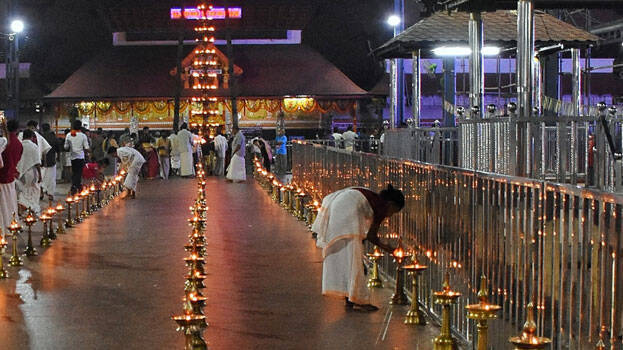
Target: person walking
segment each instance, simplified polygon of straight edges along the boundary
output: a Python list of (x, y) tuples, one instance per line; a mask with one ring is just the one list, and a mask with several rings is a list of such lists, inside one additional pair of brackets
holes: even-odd
[(180, 129), (177, 134), (177, 140), (180, 153), (180, 176), (185, 177), (190, 177), (194, 175), (193, 152), (193, 134), (189, 131), (186, 123), (183, 123), (180, 127)]
[(226, 153), (228, 148), (228, 144), (227, 140), (222, 133), (222, 129), (219, 128), (217, 132), (217, 136), (215, 137), (214, 142), (216, 158), (214, 172), (214, 176), (223, 176), (225, 171), (225, 161)]
[(39, 150), (36, 143), (37, 137), (31, 129), (25, 129), (22, 134), (22, 143), (23, 151), (22, 156), (17, 166), (18, 176), (18, 180), (16, 183), (18, 195), (18, 204), (24, 209), (31, 209), (35, 214), (39, 215), (41, 211), (40, 205), (41, 183), (41, 160)]
[(367, 287), (362, 260), (364, 253), (363, 241), (366, 240), (391, 254), (393, 247), (383, 243), (378, 236), (379, 228), (385, 219), (400, 211), (404, 207), (405, 201), (403, 193), (389, 184), (386, 189), (378, 193), (365, 188), (351, 187), (327, 195), (323, 200), (317, 217), (312, 226), (312, 232), (317, 233), (317, 246), (323, 250), (323, 257), (322, 294), (344, 297), (346, 302), (346, 307), (363, 311), (375, 311), (379, 308), (370, 304), (370, 295)]
[(66, 136), (64, 146), (65, 150), (70, 151), (70, 156), (72, 171), (71, 181), (72, 183), (70, 192), (72, 195), (78, 192), (82, 189), (82, 173), (85, 163), (85, 157), (90, 148), (87, 137), (81, 130), (82, 128), (82, 124), (80, 120), (75, 120), (72, 125), (72, 129), (69, 135)]
[(164, 136), (166, 135), (156, 132), (156, 147), (158, 154), (158, 158), (160, 166), (160, 175), (163, 180), (168, 180), (170, 168), (170, 150), (171, 148), (169, 139)]
[(231, 182), (242, 182), (246, 181), (245, 151), (246, 145), (245, 137), (237, 125), (235, 125), (232, 129), (234, 136), (231, 147), (232, 147), (232, 155), (229, 166), (227, 170), (227, 180)]
[(287, 138), (284, 130), (280, 128), (277, 132), (277, 136), (275, 140), (276, 142), (276, 151), (275, 149), (276, 157), (276, 175), (282, 175), (286, 174), (287, 170)]
[(42, 126), (42, 135), (43, 137), (51, 147), (43, 158), (42, 163), (42, 179), (41, 188), (42, 194), (47, 194), (49, 200), (54, 200), (54, 195), (56, 190), (57, 168), (57, 160), (60, 149), (59, 139), (57, 137), (54, 131), (52, 131), (49, 123), (44, 123)]

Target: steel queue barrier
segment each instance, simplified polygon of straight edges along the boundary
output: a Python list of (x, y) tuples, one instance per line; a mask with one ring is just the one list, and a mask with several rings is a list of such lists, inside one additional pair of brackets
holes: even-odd
[[(316, 199), (320, 200), (327, 194), (349, 186), (363, 186), (378, 191), (390, 183), (404, 191), (406, 199), (405, 209), (388, 220), (383, 232), (386, 238), (401, 238), (422, 264), (431, 267), (421, 275), (419, 302), (432, 319), (438, 319), (441, 309), (432, 302), (431, 291), (440, 290), (444, 273), (451, 268), (451, 285), (463, 295), (453, 313), (454, 332), (465, 341), (473, 342), (476, 327), (467, 320), (464, 310), (465, 306), (476, 301), (480, 275), (486, 275), (490, 282), (490, 302), (501, 305), (500, 320), (491, 324), (490, 344), (496, 349), (508, 348), (507, 338), (520, 330), (525, 318), (525, 307), (531, 300), (536, 306), (539, 335), (553, 338), (551, 349), (593, 349), (601, 336), (606, 344), (613, 349), (622, 347), (623, 297), (623, 260), (619, 258), (623, 253), (622, 226), (623, 196), (569, 185), (389, 158), (367, 153), (353, 152), (306, 142), (294, 142), (293, 147), (293, 182), (304, 188)], [(386, 256), (378, 261), (380, 270), (390, 279), (395, 278), (395, 264)]]

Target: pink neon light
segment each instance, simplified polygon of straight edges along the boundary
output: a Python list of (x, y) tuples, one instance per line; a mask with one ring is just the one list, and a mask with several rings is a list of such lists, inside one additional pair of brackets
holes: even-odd
[(227, 13), (229, 14), (229, 18), (236, 19), (242, 18), (242, 8), (235, 7), (233, 8), (213, 8), (209, 10), (205, 11), (205, 15), (202, 14), (202, 11), (197, 8), (184, 8), (183, 10), (180, 8), (172, 8), (170, 11), (170, 18), (175, 20), (180, 19), (194, 20), (211, 19), (227, 19)]

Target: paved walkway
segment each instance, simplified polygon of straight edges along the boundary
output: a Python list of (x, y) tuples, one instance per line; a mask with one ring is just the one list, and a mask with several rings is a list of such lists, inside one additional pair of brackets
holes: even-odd
[[(40, 250), (41, 256), (26, 260), (22, 268), (6, 267), (11, 277), (0, 282), (0, 349), (183, 349), (183, 338), (169, 317), (182, 309), (181, 300), (186, 269), (182, 260), (185, 254), (183, 247), (190, 229), (186, 222), (196, 186), (194, 180), (174, 179), (167, 183), (156, 181), (141, 182), (138, 199), (131, 201), (117, 201), (56, 240), (51, 248)], [(246, 184), (228, 184), (218, 179), (209, 179), (207, 200), (210, 206), (207, 231), (208, 249), (206, 288), (203, 293), (209, 298), (205, 310), (210, 326), (203, 335), (213, 349), (432, 349), (431, 340), (438, 331), (433, 327), (407, 327), (401, 323), (406, 307), (389, 308), (387, 302), (391, 293), (387, 290), (375, 291), (373, 302), (382, 309), (372, 314), (345, 311), (342, 300), (321, 296), (321, 255), (305, 227), (281, 209), (251, 180)], [(39, 242), (39, 224), (34, 237)]]

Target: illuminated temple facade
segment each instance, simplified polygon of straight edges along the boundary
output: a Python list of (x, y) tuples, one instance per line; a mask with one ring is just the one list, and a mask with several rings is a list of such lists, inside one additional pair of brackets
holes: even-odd
[[(268, 1), (260, 5), (240, 6), (241, 19), (229, 19), (233, 46), (230, 56), (222, 32), (217, 29), (217, 53), (224, 73), (218, 87), (209, 93), (218, 99), (219, 116), (210, 122), (232, 125), (232, 96), (236, 96), (239, 125), (245, 128), (275, 128), (281, 114), (287, 129), (319, 129), (333, 118), (352, 121), (356, 126), (358, 103), (370, 96), (314, 49), (301, 43), (302, 29), (313, 9)], [(178, 48), (175, 33), (192, 21), (173, 17), (175, 12), (169, 5), (144, 9), (143, 17), (149, 18), (138, 23), (130, 19), (138, 8), (120, 10), (112, 8), (108, 14), (113, 29), (113, 47), (93, 58), (81, 67), (46, 98), (54, 107), (57, 128), (62, 129), (69, 126), (70, 117), (78, 117), (92, 129), (100, 127), (107, 130), (136, 129), (147, 126), (153, 129), (172, 129), (176, 86)], [(193, 121), (193, 111), (200, 107), (200, 103), (193, 102), (192, 64), (195, 54), (193, 41), (185, 41), (182, 58), (180, 121)], [(228, 73), (232, 57), (235, 83)], [(281, 18), (288, 12), (299, 20)], [(218, 28), (222, 28), (221, 22), (215, 22)]]

